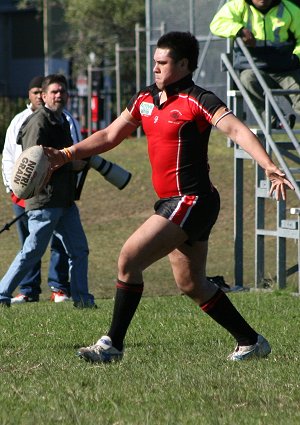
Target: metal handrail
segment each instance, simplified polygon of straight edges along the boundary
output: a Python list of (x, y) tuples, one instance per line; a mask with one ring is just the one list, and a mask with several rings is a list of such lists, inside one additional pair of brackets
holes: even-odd
[[(272, 138), (267, 128), (260, 115), (257, 111), (247, 91), (241, 82), (239, 77), (234, 69), (232, 64), (228, 57), (228, 54), (221, 54), (221, 59), (231, 76), (238, 89), (241, 93), (244, 99), (251, 111), (265, 138), (266, 142), (274, 153), (282, 169), (295, 188), (295, 192), (297, 196), (300, 200), (300, 189), (293, 175), (284, 160), (278, 148)], [(282, 112), (278, 106), (271, 92), (253, 61), (253, 60), (248, 50), (241, 39), (237, 39), (238, 43), (243, 45), (243, 53), (246, 52), (248, 61), (263, 89), (275, 112), (278, 116), (295, 148), (300, 156), (300, 152), (299, 143), (286, 121)]]
[(294, 134), (292, 130), (288, 124), (281, 110), (273, 96), (271, 90), (266, 83), (255, 63), (248, 49), (245, 45), (243, 41), (240, 37), (237, 37), (236, 41), (239, 47), (242, 51), (262, 88), (266, 96), (274, 111), (283, 125), (284, 129), (292, 142), (295, 148), (300, 156), (300, 148), (299, 143)]

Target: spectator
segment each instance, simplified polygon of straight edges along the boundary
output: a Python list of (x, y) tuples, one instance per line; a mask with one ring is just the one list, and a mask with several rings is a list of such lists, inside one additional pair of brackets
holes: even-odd
[[(25, 210), (25, 204), (24, 200), (19, 199), (12, 193), (10, 184), (13, 167), (16, 160), (22, 151), (22, 147), (16, 143), (18, 133), (24, 121), (39, 107), (43, 104), (41, 87), (44, 76), (35, 76), (30, 82), (28, 88), (28, 97), (30, 102), (25, 110), (15, 116), (11, 122), (7, 130), (2, 157), (2, 171), (3, 181), (7, 192), (11, 194), (13, 209), (16, 217), (22, 216), (16, 223), (21, 248), (28, 234), (28, 218), (26, 214), (21, 216)], [(69, 258), (60, 240), (54, 234), (51, 239), (50, 249), (51, 253), (50, 258), (48, 274), (48, 284), (52, 292), (50, 300), (56, 302), (62, 302), (70, 300), (69, 265)], [(11, 304), (16, 304), (39, 301), (39, 295), (41, 292), (41, 261), (30, 270), (19, 284), (19, 289), (20, 293), (15, 297), (11, 299)], [(74, 144), (81, 140), (79, 125), (77, 121), (73, 118), (71, 114), (64, 110), (67, 119), (70, 125), (71, 134)]]
[(45, 149), (55, 170), (72, 160), (83, 158), (113, 149), (141, 125), (148, 140), (148, 149), (152, 170), (152, 182), (159, 198), (154, 207), (155, 213), (132, 234), (122, 247), (118, 262), (118, 276), (112, 321), (108, 333), (91, 346), (80, 348), (77, 355), (95, 363), (122, 359), (124, 351), (124, 339), (131, 321), (139, 304), (144, 288), (143, 271), (164, 256), (169, 256), (175, 280), (180, 291), (189, 297), (206, 313), (233, 336), (237, 342), (236, 349), (228, 357), (235, 361), (265, 357), (271, 352), (270, 344), (250, 326), (235, 308), (223, 291), (206, 278), (206, 263), (209, 235), (218, 216), (220, 205), (219, 195), (209, 178), (208, 143), (212, 126), (217, 127), (249, 153), (265, 170), (267, 176), (272, 182), (271, 193), (275, 192), (278, 199), (285, 196), (285, 185), (293, 187), (271, 160), (257, 138), (242, 122), (237, 119), (221, 100), (212, 93), (195, 85), (191, 76), (197, 66), (199, 47), (196, 38), (189, 33), (181, 32), (172, 32), (162, 36), (158, 41), (154, 56), (154, 67), (155, 83), (136, 94), (119, 117), (106, 128), (97, 132), (80, 143), (63, 150)]
[[(248, 48), (268, 87), (272, 89), (300, 90), (300, 8), (288, 0), (231, 0), (222, 7), (214, 17), (210, 25), (211, 33), (221, 37), (234, 38), (240, 36)], [(241, 50), (235, 45), (234, 50), (234, 68), (240, 71), (240, 79), (247, 90), (257, 110), (265, 120), (265, 98), (262, 89)], [(287, 97), (296, 113), (300, 115), (300, 94), (292, 94)], [(271, 112), (271, 127), (279, 130), (283, 126), (272, 110)], [(293, 128), (297, 117), (293, 114), (289, 114), (286, 118), (291, 128)]]
[[(71, 293), (75, 307), (94, 307), (94, 297), (88, 293), (87, 271), (88, 265), (88, 244), (81, 223), (78, 210), (75, 204), (75, 173), (72, 166), (67, 165), (58, 173), (52, 176), (46, 188), (38, 195), (26, 201), (25, 204), (28, 217), (28, 225), (29, 233), (23, 245), (22, 249), (18, 254), (0, 283), (0, 302), (10, 306), (11, 300), (10, 295), (29, 271), (40, 262), (53, 233), (62, 243), (69, 257)], [(68, 98), (65, 76), (55, 74), (44, 78), (42, 85), (42, 98), (45, 105), (41, 105), (23, 124), (18, 135), (18, 143), (22, 143), (23, 150), (36, 144), (63, 148), (73, 143), (70, 132), (70, 127), (63, 111)], [(87, 162), (81, 161), (78, 165), (82, 166)]]

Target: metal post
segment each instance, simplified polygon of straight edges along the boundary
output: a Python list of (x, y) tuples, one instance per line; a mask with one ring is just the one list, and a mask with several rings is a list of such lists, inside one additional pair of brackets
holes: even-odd
[[(244, 181), (243, 172), (243, 159), (235, 158), (234, 175), (234, 209), (235, 213), (234, 220), (234, 251), (235, 263), (234, 267), (235, 283), (236, 286), (243, 286), (243, 179)], [(236, 145), (233, 149), (237, 149)]]
[(109, 61), (107, 57), (105, 57), (104, 60), (104, 69), (103, 73), (104, 77), (104, 93), (105, 99), (104, 108), (104, 116), (103, 118), (105, 122), (105, 127), (111, 123), (111, 115), (112, 117), (111, 108), (111, 78), (109, 70), (112, 67), (109, 67)]
[[(243, 287), (243, 266), (244, 262), (243, 253), (243, 222), (244, 200), (244, 192), (243, 188), (244, 184), (244, 159), (239, 157), (240, 149), (235, 143), (234, 148), (234, 154), (235, 158), (234, 163), (234, 209), (235, 213), (234, 218), (234, 251), (235, 263), (234, 267), (235, 285), (238, 286)], [(234, 97), (233, 104), (233, 110), (236, 116), (240, 119), (243, 114), (243, 99), (240, 95)]]
[(92, 133), (92, 127), (91, 112), (92, 92), (92, 64), (88, 64), (88, 69), (87, 67), (88, 75), (88, 90), (87, 103), (88, 101), (87, 109), (87, 113), (88, 117), (87, 118), (88, 135), (89, 137)]
[(126, 52), (135, 51), (136, 53), (136, 47), (130, 48), (131, 47), (126, 48), (122, 48), (117, 42), (115, 47), (116, 65), (116, 83), (117, 103), (117, 115), (119, 116), (121, 113), (121, 87), (120, 68), (120, 53), (122, 52)]
[[(138, 23), (135, 26), (135, 46), (136, 66), (136, 89), (137, 93), (140, 90), (141, 86), (140, 66), (140, 33), (141, 29)], [(141, 136), (141, 127), (138, 127), (137, 132), (137, 137), (140, 138)]]
[[(262, 168), (256, 164), (256, 183), (255, 206), (255, 227), (256, 231), (255, 238), (255, 288), (258, 288), (262, 286), (264, 280), (265, 268), (265, 235), (259, 234), (258, 230), (264, 229), (265, 225), (265, 199), (259, 191), (261, 190), (261, 181), (265, 182), (264, 172)], [(265, 143), (262, 144), (265, 146)]]
[(141, 85), (140, 66), (140, 31), (142, 30), (139, 25), (140, 24), (136, 24), (135, 27), (135, 46), (136, 66), (136, 91), (138, 92), (140, 89)]
[(291, 208), (290, 211), (291, 214), (296, 214), (297, 216), (297, 246), (298, 250), (297, 255), (297, 262), (296, 269), (298, 272), (298, 293), (295, 294), (300, 295), (300, 208)]
[(145, 0), (145, 8), (146, 30), (146, 86), (150, 85), (151, 79), (151, 65), (152, 61), (151, 48), (151, 30), (152, 24), (151, 20), (152, 12), (151, 8), (152, 6), (152, 1), (150, 0)]
[(49, 53), (48, 32), (48, 2), (47, 0), (43, 0), (43, 38), (44, 58), (44, 74), (45, 76), (49, 75)]
[(120, 50), (119, 43), (116, 43), (115, 46), (115, 64), (116, 70), (115, 68), (116, 74), (116, 99), (117, 111), (117, 115), (118, 117), (121, 113), (121, 102), (120, 83)]
[(189, 3), (189, 30), (193, 35), (195, 31), (195, 19), (194, 21), (195, 13), (195, 7), (194, 0), (190, 0)]
[[(277, 235), (276, 240), (276, 253), (277, 259), (276, 257), (277, 274), (276, 272), (277, 278), (278, 288), (281, 289), (285, 288), (286, 284), (286, 237), (281, 237)], [(277, 230), (279, 230), (281, 226), (281, 222), (286, 218), (286, 201), (280, 200), (277, 204)]]

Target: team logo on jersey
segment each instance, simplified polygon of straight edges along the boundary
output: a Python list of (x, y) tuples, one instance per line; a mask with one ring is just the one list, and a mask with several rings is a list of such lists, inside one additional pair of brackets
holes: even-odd
[(157, 116), (155, 116), (154, 119), (154, 123), (155, 125), (158, 121), (159, 117)]
[(173, 123), (177, 124), (180, 122), (178, 122), (179, 120), (182, 115), (182, 113), (178, 110), (173, 110), (171, 111), (170, 112), (170, 119), (168, 121), (169, 123)]
[(170, 110), (170, 115), (171, 119), (175, 121), (179, 119), (182, 114), (180, 111), (176, 110), (172, 110), (171, 112)]
[(141, 115), (147, 116), (151, 116), (154, 106), (154, 104), (146, 102), (142, 102), (140, 106), (140, 111)]

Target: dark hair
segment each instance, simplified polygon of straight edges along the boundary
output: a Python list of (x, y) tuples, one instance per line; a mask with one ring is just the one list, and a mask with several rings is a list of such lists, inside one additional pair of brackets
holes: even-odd
[(66, 89), (68, 89), (68, 85), (66, 77), (62, 74), (50, 74), (44, 78), (42, 85), (42, 91), (45, 92), (46, 92), (49, 86), (50, 85), (55, 83), (62, 84), (64, 85)]
[(42, 76), (36, 76), (32, 78), (32, 79), (29, 83), (28, 87), (28, 91), (29, 91), (33, 88), (40, 88), (42, 85), (42, 81), (43, 83), (44, 77)]
[(189, 71), (193, 72), (197, 67), (199, 52), (199, 44), (195, 36), (188, 32), (177, 32), (175, 31), (167, 33), (160, 37), (157, 43), (157, 48), (170, 49), (170, 55), (176, 62), (184, 58), (188, 60)]

